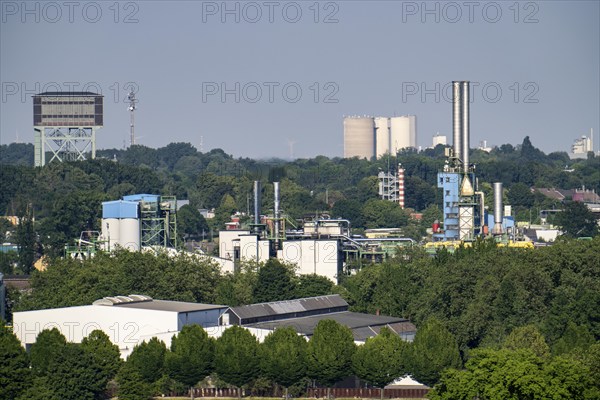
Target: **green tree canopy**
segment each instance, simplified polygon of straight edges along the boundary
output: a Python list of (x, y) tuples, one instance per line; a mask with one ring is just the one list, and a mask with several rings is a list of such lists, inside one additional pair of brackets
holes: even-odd
[(528, 208), (533, 206), (535, 198), (531, 190), (528, 186), (521, 182), (517, 182), (511, 186), (508, 192), (508, 200), (510, 205), (517, 207), (524, 207)]
[(177, 211), (177, 216), (178, 232), (191, 237), (197, 237), (201, 236), (203, 231), (206, 233), (210, 230), (205, 219), (196, 208), (188, 204), (186, 204)]
[(187, 325), (182, 328), (180, 333), (172, 338), (171, 347), (171, 351), (166, 354), (165, 363), (166, 369), (169, 376), (177, 381), (189, 386), (193, 386), (211, 373), (213, 369), (214, 347), (214, 339), (210, 338), (204, 329), (198, 325)]
[(544, 337), (534, 325), (528, 325), (521, 327), (515, 328), (504, 341), (504, 348), (511, 350), (524, 349), (530, 349), (537, 357), (545, 357), (549, 356), (550, 352), (549, 346), (547, 344)]
[(259, 270), (257, 283), (254, 289), (254, 301), (259, 303), (292, 299), (294, 296), (294, 278), (293, 271), (288, 267), (276, 259), (269, 259)]
[(381, 389), (381, 397), (383, 397), (383, 388), (388, 384), (405, 374), (404, 359), (407, 343), (405, 342), (388, 328), (384, 327), (377, 336), (367, 339), (364, 345), (358, 347), (352, 358), (353, 370), (357, 377), (366, 381)]
[(517, 399), (532, 399), (579, 400), (597, 398), (598, 393), (589, 377), (589, 369), (583, 364), (577, 361), (558, 357), (551, 360), (538, 358), (531, 350), (519, 350), (515, 351), (507, 350), (478, 349), (473, 351), (472, 357), (467, 361), (465, 370), (448, 369), (443, 374), (439, 384), (429, 394), (429, 398), (433, 400), (471, 400), (475, 398), (494, 400)]
[(132, 352), (127, 359), (126, 363), (137, 371), (144, 381), (148, 383), (153, 383), (160, 379), (164, 371), (164, 361), (167, 350), (165, 343), (154, 337), (147, 341), (135, 346)]
[(558, 213), (555, 217), (555, 223), (566, 237), (592, 237), (598, 235), (599, 229), (594, 215), (590, 209), (582, 202), (569, 202), (564, 207), (562, 212)]
[(29, 366), (29, 358), (25, 350), (17, 338), (5, 325), (4, 321), (0, 319), (0, 399), (15, 399), (29, 386), (31, 379), (31, 372)]
[(563, 334), (557, 342), (552, 347), (552, 352), (554, 355), (573, 354), (583, 355), (595, 341), (594, 337), (591, 333), (586, 325), (576, 325), (573, 321), (569, 321)]
[(295, 297), (297, 298), (314, 297), (332, 294), (334, 283), (326, 277), (315, 274), (309, 274), (307, 275), (300, 275), (297, 279), (295, 290)]
[(225, 330), (222, 335), (216, 341), (214, 362), (215, 364), (215, 371), (220, 379), (239, 388), (249, 383), (259, 375), (260, 371), (258, 350), (259, 346), (257, 339), (246, 329), (236, 325)]
[(117, 376), (118, 388), (118, 398), (121, 400), (148, 400), (152, 399), (153, 390), (151, 384), (144, 380), (142, 376), (139, 372), (136, 367), (126, 361), (122, 366)]
[(58, 398), (65, 400), (93, 400), (103, 392), (106, 386), (106, 382), (103, 378), (103, 372), (95, 362), (91, 354), (86, 353), (79, 344), (68, 343), (49, 365), (47, 375), (49, 387)]
[(118, 346), (112, 343), (107, 334), (100, 330), (94, 330), (86, 337), (81, 341), (81, 347), (85, 353), (90, 355), (99, 371), (97, 383), (101, 390), (105, 388), (108, 381), (114, 378), (121, 367), (122, 361), (120, 357), (120, 352)]
[(437, 382), (442, 371), (446, 368), (459, 368), (462, 364), (457, 342), (453, 334), (446, 329), (437, 319), (431, 318), (422, 326), (418, 329), (414, 340), (409, 348), (407, 360), (409, 373), (418, 381), (431, 386)]
[(37, 376), (43, 376), (48, 374), (50, 366), (58, 356), (60, 354), (64, 351), (67, 344), (65, 337), (62, 334), (56, 327), (49, 330), (46, 329), (39, 333), (34, 344), (33, 343), (30, 349), (30, 359), (33, 373)]
[(262, 373), (268, 378), (286, 388), (286, 398), (288, 388), (293, 385), (301, 381), (306, 375), (306, 351), (308, 344), (305, 339), (297, 334), (294, 328), (290, 327), (281, 327), (270, 333), (260, 347), (260, 363)]
[(281, 327), (270, 333), (261, 345), (260, 354), (261, 370), (266, 377), (286, 388), (286, 399), (287, 397), (287, 390), (290, 386), (299, 382), (306, 376), (306, 361), (307, 341), (302, 337), (291, 327)]
[(352, 357), (356, 348), (352, 333), (349, 328), (341, 325), (335, 321), (326, 319), (319, 321), (308, 344), (307, 359), (308, 373), (309, 377), (315, 379), (321, 384), (329, 387), (352, 373)]

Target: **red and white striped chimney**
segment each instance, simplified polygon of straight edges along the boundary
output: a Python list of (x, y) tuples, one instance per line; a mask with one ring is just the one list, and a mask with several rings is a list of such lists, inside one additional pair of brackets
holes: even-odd
[(398, 197), (398, 202), (401, 208), (405, 208), (405, 185), (404, 174), (405, 170), (401, 167), (401, 164), (398, 164), (398, 188), (399, 192)]

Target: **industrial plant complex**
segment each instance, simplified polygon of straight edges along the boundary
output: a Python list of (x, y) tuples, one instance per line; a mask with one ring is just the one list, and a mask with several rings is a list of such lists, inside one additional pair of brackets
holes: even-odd
[[(272, 182), (273, 208), (263, 212), (262, 194), (264, 190), (262, 182), (254, 181), (251, 223), (229, 222), (219, 234), (217, 257), (201, 253), (189, 253), (196, 257), (207, 257), (216, 262), (224, 273), (234, 273), (242, 263), (263, 263), (272, 258), (294, 266), (298, 274), (317, 274), (337, 283), (345, 275), (350, 275), (366, 263), (379, 262), (396, 255), (398, 247), (417, 245), (415, 240), (406, 237), (395, 226), (358, 236), (353, 234), (351, 220), (334, 218), (325, 213), (299, 221), (290, 219), (280, 198), (280, 182)], [(446, 148), (446, 162), (437, 175), (437, 186), (442, 194), (442, 220), (433, 224), (425, 248), (433, 254), (442, 247), (452, 250), (461, 245), (468, 245), (479, 238), (492, 236), (503, 245), (532, 248), (533, 244), (518, 232), (509, 208), (503, 204), (503, 188), (500, 182), (493, 183), (494, 193), (493, 211), (487, 209), (474, 164), (470, 163), (470, 85), (468, 81), (456, 81), (452, 83), (453, 90), (452, 113), (452, 145)], [(90, 258), (97, 251), (124, 249), (131, 251), (156, 251), (166, 249), (173, 254), (181, 251), (177, 241), (177, 198), (155, 194), (135, 194), (102, 203), (101, 231), (82, 234), (76, 246), (67, 246), (66, 252), (69, 257)], [(95, 130), (102, 125), (102, 96), (87, 93), (44, 93), (34, 96), (34, 125), (36, 133), (36, 165), (45, 165), (44, 155), (50, 149), (57, 161), (76, 159), (87, 149), (91, 149), (91, 157), (95, 158)], [(344, 156), (372, 159), (388, 154), (395, 155), (402, 149), (416, 148), (416, 116), (410, 115), (398, 117), (345, 117), (343, 122), (344, 140)], [(381, 199), (395, 203), (401, 208), (405, 208), (405, 169), (399, 164), (378, 173), (378, 194)], [(88, 136), (68, 139), (59, 132), (67, 134), (90, 132)], [(445, 144), (445, 137), (434, 136), (434, 144)], [(130, 108), (132, 115), (132, 138), (134, 101)]]
[[(350, 312), (348, 303), (338, 295), (332, 295), (230, 307), (226, 305), (201, 304), (153, 299), (143, 294), (102, 298), (89, 305), (14, 313), (14, 332), (25, 347), (30, 346), (42, 330), (56, 326), (71, 342), (78, 343), (94, 329), (100, 329), (109, 335), (125, 357), (142, 341), (155, 337), (169, 344), (172, 336), (187, 325), (198, 324), (205, 328), (210, 336), (217, 337), (230, 325), (243, 325), (261, 340), (278, 327), (293, 326), (301, 336), (310, 337), (319, 320), (332, 319), (350, 328), (357, 344), (375, 335), (385, 326), (404, 340), (411, 341), (417, 328), (407, 319)], [(207, 258), (219, 266), (221, 273), (236, 273), (242, 264), (255, 265), (274, 259), (293, 266), (298, 275), (318, 275), (337, 283), (363, 266), (397, 256), (399, 248), (420, 245), (415, 240), (405, 237), (397, 227), (368, 230), (362, 235), (353, 235), (352, 221), (323, 214), (305, 218), (300, 225), (287, 214), (280, 193), (280, 181), (272, 182), (273, 207), (263, 212), (263, 183), (257, 179), (253, 184), (253, 205), (249, 223), (230, 221), (218, 236), (218, 257), (198, 251), (186, 253), (193, 257)], [(460, 246), (468, 246), (480, 238), (491, 237), (504, 246), (533, 247), (532, 243), (518, 233), (508, 207), (503, 204), (503, 188), (500, 182), (493, 183), (493, 211), (488, 210), (475, 167), (470, 161), (470, 85), (468, 81), (455, 81), (452, 85), (452, 145), (446, 148), (446, 162), (437, 175), (437, 187), (442, 193), (443, 220), (434, 222), (425, 249), (433, 254), (441, 248), (452, 250)], [(109, 253), (117, 250), (165, 252), (173, 256), (184, 252), (178, 242), (177, 221), (178, 203), (174, 196), (144, 193), (129, 195), (102, 203), (101, 231), (83, 232), (76, 246), (66, 246), (66, 257), (91, 259), (100, 251)], [(87, 92), (65, 94), (47, 92), (34, 96), (35, 166), (43, 166), (51, 161), (82, 160), (86, 153), (95, 158), (95, 132), (103, 125), (102, 96)], [(373, 158), (397, 154), (404, 149), (417, 148), (416, 116), (397, 117), (345, 117), (343, 122), (344, 140), (344, 157)], [(405, 208), (405, 169), (399, 164), (377, 174), (379, 197)], [(574, 152), (588, 151), (591, 145), (583, 137)], [(445, 145), (445, 138), (437, 135), (432, 143)], [(134, 143), (132, 115), (131, 136)], [(46, 161), (48, 152), (53, 155)]]

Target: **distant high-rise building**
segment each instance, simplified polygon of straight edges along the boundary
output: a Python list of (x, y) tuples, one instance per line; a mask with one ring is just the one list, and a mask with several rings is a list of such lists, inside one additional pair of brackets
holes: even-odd
[(446, 146), (447, 144), (447, 137), (444, 135), (439, 135), (439, 133), (437, 133), (434, 137), (433, 135), (432, 146), (434, 148), (440, 144)]
[(378, 158), (386, 154), (390, 154), (394, 155), (402, 149), (411, 148), (416, 148), (416, 117), (413, 115), (398, 117), (344, 117), (344, 158), (356, 157), (369, 159), (375, 156)]

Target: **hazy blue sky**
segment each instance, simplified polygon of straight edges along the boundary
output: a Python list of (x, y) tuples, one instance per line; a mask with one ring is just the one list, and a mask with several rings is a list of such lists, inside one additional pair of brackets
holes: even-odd
[(105, 124), (97, 139), (99, 148), (121, 147), (129, 138), (129, 115), (124, 100), (128, 81), (137, 86), (136, 131), (139, 143), (156, 148), (175, 141), (187, 141), (199, 148), (203, 136), (203, 149), (221, 148), (237, 157), (290, 157), (289, 141), (294, 141), (294, 157), (341, 156), (343, 152), (343, 115), (418, 115), (418, 145), (429, 146), (435, 132), (451, 136), (451, 103), (443, 88), (454, 79), (474, 81), (471, 115), (472, 148), (485, 139), (490, 145), (519, 144), (527, 134), (535, 145), (546, 152), (569, 149), (574, 139), (594, 129), (595, 149), (600, 141), (600, 1), (469, 2), (353, 1), (316, 2), (312, 1), (204, 2), (200, 1), (66, 2), (1, 1), (0, 78), (2, 85), (0, 143), (14, 142), (17, 132), (21, 141), (33, 141), (31, 95), (41, 90), (100, 89), (105, 97)]

